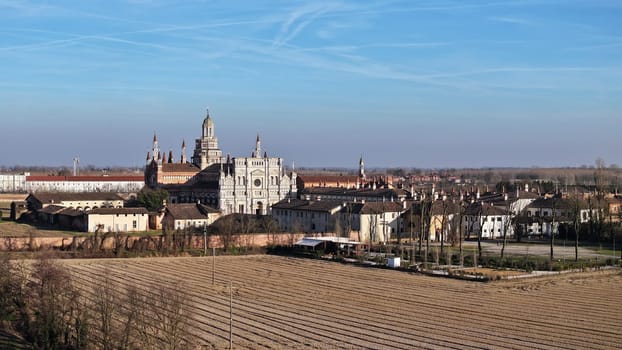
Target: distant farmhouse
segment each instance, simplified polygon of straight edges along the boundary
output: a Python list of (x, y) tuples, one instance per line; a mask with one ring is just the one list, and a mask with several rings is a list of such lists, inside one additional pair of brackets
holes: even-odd
[(167, 155), (159, 149), (157, 138), (154, 134), (152, 151), (148, 153), (144, 177), (145, 184), (150, 188), (167, 190), (171, 204), (182, 203), (198, 203), (208, 205), (221, 211), (223, 215), (235, 213), (265, 215), (270, 213), (270, 206), (284, 199), (297, 197), (296, 174), (293, 170), (288, 172), (281, 157), (269, 157), (267, 153), (262, 151), (260, 139), (258, 135), (255, 142), (255, 148), (250, 157), (223, 157), (222, 152), (219, 148), (213, 121), (208, 111), (202, 125), (201, 137), (196, 139), (194, 151), (191, 162), (187, 161), (185, 140), (182, 144), (182, 152), (179, 162), (175, 162), (172, 150)]
[(27, 208), (34, 216), (33, 220), (42, 224), (56, 226), (64, 229), (91, 232), (123, 232), (144, 231), (148, 229), (149, 217), (146, 208), (124, 208), (124, 199), (115, 193), (99, 192), (77, 193), (47, 193), (41, 192), (31, 194), (26, 198)]

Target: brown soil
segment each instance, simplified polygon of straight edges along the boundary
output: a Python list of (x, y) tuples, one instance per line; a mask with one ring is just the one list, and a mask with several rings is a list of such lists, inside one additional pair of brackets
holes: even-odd
[(618, 270), (560, 275), (533, 279), (480, 283), (430, 277), (383, 269), (366, 268), (323, 261), (267, 256), (246, 256), (242, 257), (216, 257), (216, 286), (211, 283), (212, 258), (170, 258), (87, 260), (62, 260), (74, 274), (76, 285), (87, 290), (107, 274), (114, 283), (144, 287), (155, 281), (181, 284), (190, 295), (186, 302), (194, 309), (190, 330), (196, 337), (197, 342), (209, 348), (227, 348), (229, 324), (229, 281), (233, 281), (233, 340), (235, 349), (389, 349), (482, 349), (607, 349), (618, 348), (622, 342), (620, 319), (622, 312), (622, 273)]
[(528, 275), (528, 273), (524, 271), (506, 270), (500, 270), (489, 268), (466, 268), (462, 270), (465, 274), (476, 275), (481, 275), (490, 277), (492, 279), (496, 279), (499, 275), (500, 277), (517, 276)]

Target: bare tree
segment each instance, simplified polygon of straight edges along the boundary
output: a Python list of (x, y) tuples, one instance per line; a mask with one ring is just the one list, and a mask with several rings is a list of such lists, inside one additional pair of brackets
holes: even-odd
[(35, 348), (45, 349), (68, 348), (76, 347), (76, 340), (80, 338), (80, 345), (85, 344), (85, 313), (81, 310), (80, 295), (72, 285), (71, 276), (66, 269), (61, 266), (48, 255), (42, 255), (33, 265), (32, 277), (27, 286), (28, 309), (27, 314), (30, 319), (27, 332), (29, 339)]
[(444, 242), (446, 239), (445, 235), (448, 219), (449, 201), (448, 201), (443, 198), (441, 202), (441, 218), (440, 239), (440, 252), (441, 256), (444, 255)]
[(575, 193), (570, 199), (570, 213), (574, 231), (575, 239), (575, 262), (577, 262), (579, 257), (578, 249), (579, 247), (579, 241), (581, 218), (581, 214), (582, 210), (581, 201), (577, 193)]
[(508, 198), (505, 201), (505, 213), (502, 224), (502, 231), (503, 229), (502, 237), (503, 241), (502, 243), (501, 254), (500, 258), (503, 262), (505, 249), (507, 244), (508, 231), (512, 228), (512, 215), (514, 207), (512, 202)]
[(419, 254), (421, 254), (422, 247), (422, 243), (425, 235), (426, 246), (425, 253), (427, 263), (427, 252), (429, 252), (430, 246), (430, 240), (429, 229), (431, 217), (431, 213), (432, 201), (424, 197), (421, 202), (420, 213), (420, 225), (419, 250)]
[(185, 303), (188, 298), (180, 284), (172, 284), (168, 285), (159, 285), (156, 289), (157, 293), (154, 302), (154, 311), (152, 315), (155, 321), (153, 331), (154, 335), (162, 340), (160, 349), (169, 350), (187, 349), (190, 345), (189, 334), (187, 329), (189, 313), (188, 307)]
[(120, 304), (116, 289), (111, 285), (111, 281), (109, 278), (110, 271), (104, 270), (104, 279), (97, 287), (97, 293), (95, 293), (95, 310), (98, 320), (98, 330), (101, 341), (102, 349), (107, 350), (117, 349), (120, 346), (116, 343), (119, 339), (114, 322), (115, 318), (119, 312)]

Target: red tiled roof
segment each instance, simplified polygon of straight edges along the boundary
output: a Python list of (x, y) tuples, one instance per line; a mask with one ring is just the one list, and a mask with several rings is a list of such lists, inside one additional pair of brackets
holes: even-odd
[(87, 200), (96, 201), (102, 200), (105, 201), (121, 201), (124, 199), (115, 193), (101, 192), (71, 193), (67, 193), (61, 192), (56, 193), (37, 192), (28, 196), (34, 198), (43, 204), (54, 203), (60, 203), (64, 201), (89, 201)]
[(191, 163), (163, 163), (162, 166), (162, 171), (165, 173), (177, 172), (190, 173), (198, 173), (200, 170), (197, 166)]
[(85, 212), (88, 214), (109, 215), (118, 214), (148, 214), (147, 209), (142, 207), (138, 207), (136, 208), (98, 208)]
[(301, 180), (307, 182), (336, 182), (345, 183), (349, 182), (355, 184), (359, 181), (359, 177), (354, 175), (297, 175)]
[(182, 220), (203, 219), (207, 218), (208, 214), (212, 214), (219, 213), (220, 211), (211, 207), (202, 204), (194, 203), (184, 203), (182, 204), (171, 204), (167, 205), (166, 209), (167, 213), (171, 215), (175, 220)]
[(64, 181), (67, 182), (144, 182), (144, 176), (78, 176), (38, 176), (34, 175), (32, 176), (27, 176), (25, 181), (41, 181), (60, 182)]
[(333, 201), (329, 200), (321, 201), (312, 201), (296, 199), (284, 199), (279, 202), (272, 205), (271, 208), (274, 209), (302, 210), (305, 211), (326, 212), (330, 212), (336, 208), (340, 207), (344, 203), (341, 201)]

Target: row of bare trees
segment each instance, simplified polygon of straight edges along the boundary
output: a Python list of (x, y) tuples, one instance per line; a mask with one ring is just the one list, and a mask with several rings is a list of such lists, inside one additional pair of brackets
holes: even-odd
[(125, 287), (109, 279), (107, 272), (99, 282), (92, 285), (75, 282), (67, 269), (48, 255), (43, 255), (32, 264), (11, 261), (6, 257), (0, 258), (0, 318), (5, 328), (12, 328), (23, 335), (24, 339), (36, 349), (103, 349), (107, 350), (154, 349), (186, 349), (191, 346), (187, 329), (189, 310), (187, 296), (178, 284), (155, 283), (150, 288), (139, 289), (134, 286)]

